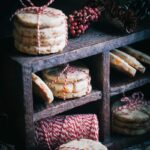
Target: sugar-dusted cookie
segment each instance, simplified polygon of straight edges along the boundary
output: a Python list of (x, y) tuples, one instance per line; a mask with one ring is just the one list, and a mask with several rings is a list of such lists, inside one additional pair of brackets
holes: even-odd
[(72, 83), (82, 80), (87, 79), (88, 76), (89, 78), (89, 69), (84, 67), (80, 67), (74, 66), (65, 67), (63, 66), (64, 67), (59, 67), (47, 69), (43, 71), (43, 78), (48, 81), (54, 81), (56, 84), (56, 82), (59, 83)]
[(56, 45), (50, 46), (44, 46), (46, 47), (42, 46), (39, 47), (37, 46), (24, 45), (21, 43), (18, 42), (20, 41), (15, 40), (15, 46), (18, 50), (19, 51), (23, 53), (35, 55), (40, 54), (48, 54), (52, 53), (61, 52), (65, 46), (66, 45), (65, 41), (63, 41), (60, 43)]
[[(40, 43), (41, 47), (45, 46), (44, 47), (48, 46), (59, 45), (60, 42), (61, 44), (61, 42), (66, 40), (66, 36), (67, 35), (63, 34), (59, 36), (54, 38), (53, 37), (49, 38), (42, 38), (40, 39)], [(16, 30), (13, 30), (13, 33), (14, 39), (20, 43), (22, 43), (24, 45), (37, 46), (37, 38), (33, 38), (25, 36), (21, 36)]]
[(138, 108), (140, 107), (137, 107), (133, 109), (128, 108), (120, 109), (116, 109), (121, 106), (120, 105), (117, 101), (112, 108), (113, 118), (119, 120), (123, 122), (128, 122), (141, 123), (149, 120), (150, 118), (148, 114), (147, 115), (144, 111), (140, 111), (142, 110)]
[(81, 139), (79, 140), (74, 140), (62, 145), (57, 149), (60, 150), (107, 150), (107, 147), (100, 143), (101, 142), (91, 140), (89, 139)]
[(49, 87), (53, 90), (52, 91), (62, 92), (69, 93), (75, 93), (80, 92), (88, 88), (89, 84), (91, 79), (90, 78), (86, 78), (88, 79), (81, 80), (77, 82), (65, 84), (61, 83), (50, 82), (46, 80), (45, 81), (45, 82), (48, 86)]
[[(44, 10), (48, 12), (46, 13), (40, 14), (40, 18), (39, 25), (40, 28), (44, 28), (60, 26), (62, 24), (63, 24), (66, 19), (66, 17), (62, 11), (57, 9), (48, 7)], [(38, 19), (38, 14), (36, 13), (24, 11), (23, 11), (19, 13), (18, 13), (15, 18), (17, 21), (18, 22), (24, 26), (32, 28), (37, 28), (38, 21), (37, 17)]]
[[(52, 38), (52, 37), (54, 38), (60, 36), (65, 33), (67, 37), (66, 25), (65, 22), (64, 23), (58, 26), (53, 27), (49, 28), (47, 28), (39, 29), (40, 38), (42, 39), (42, 38), (46, 39), (44, 38)], [(14, 22), (14, 27), (15, 27), (14, 29), (18, 32), (21, 37), (37, 38), (37, 28), (31, 28), (25, 27), (16, 22)]]
[(129, 123), (121, 121), (120, 121), (116, 119), (112, 119), (114, 120), (112, 122), (115, 127), (115, 125), (122, 128), (136, 129), (142, 129), (146, 127), (150, 126), (150, 120), (145, 122), (139, 123), (130, 122), (132, 123), (127, 122)]
[(52, 102), (54, 98), (53, 95), (53, 94), (49, 87), (44, 83), (40, 77), (33, 73), (32, 74), (32, 78), (33, 86), (33, 90), (35, 93), (36, 94), (40, 96), (45, 102), (50, 103)]
[(112, 125), (112, 130), (117, 133), (125, 135), (138, 135), (145, 134), (149, 129), (149, 127), (141, 129), (133, 129), (135, 130), (132, 129), (119, 127), (119, 126), (114, 125), (113, 127)]
[(90, 86), (85, 89), (79, 92), (75, 93), (69, 93), (61, 92), (53, 91), (54, 96), (65, 100), (66, 99), (71, 99), (81, 97), (90, 93), (92, 89), (91, 85), (88, 85)]

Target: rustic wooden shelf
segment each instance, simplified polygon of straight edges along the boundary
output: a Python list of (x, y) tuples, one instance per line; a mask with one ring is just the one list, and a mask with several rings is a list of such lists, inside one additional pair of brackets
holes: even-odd
[(117, 95), (127, 91), (129, 91), (142, 86), (146, 84), (150, 83), (150, 73), (146, 72), (148, 73), (136, 75), (134, 78), (131, 78), (123, 76), (113, 76), (110, 82), (111, 87), (110, 90), (111, 96)]
[(79, 59), (85, 58), (90, 56), (98, 54), (105, 50), (111, 50), (111, 49), (123, 46), (139, 41), (149, 38), (150, 38), (150, 29), (148, 28), (143, 28), (145, 29), (140, 29), (135, 32), (131, 34), (122, 34), (118, 33), (117, 35), (103, 32), (93, 29), (90, 30), (85, 34), (78, 38), (73, 39), (69, 39), (69, 41), (68, 45), (64, 50), (62, 53), (52, 54), (53, 55), (39, 56), (29, 56), (18, 53), (16, 54), (12, 53), (10, 57), (18, 63), (22, 65), (30, 64), (32, 68), (32, 71), (35, 72), (42, 70), (49, 67), (53, 67), (59, 65), (72, 61)]
[(110, 142), (105, 145), (107, 146), (109, 150), (114, 150), (114, 149), (118, 150), (122, 150), (124, 148), (131, 146), (135, 144), (139, 144), (145, 141), (148, 141), (150, 138), (150, 133), (145, 134), (136, 136), (126, 136), (115, 134), (112, 136), (111, 137)]
[(88, 103), (91, 102), (96, 101), (101, 99), (102, 97), (101, 91), (95, 90), (94, 90), (88, 95), (77, 99), (62, 101), (64, 100), (54, 100), (52, 104), (48, 104), (46, 105), (45, 103), (45, 105), (41, 103), (36, 103), (34, 111), (33, 120), (33, 121), (37, 121), (41, 119), (49, 116), (53, 116), (63, 112), (74, 108)]
[[(102, 29), (101, 30), (93, 29), (90, 30), (85, 34), (78, 38), (74, 39), (69, 39), (69, 43), (66, 47), (62, 53), (55, 54), (43, 56), (29, 56), (21, 54), (16, 52), (14, 47), (11, 47), (13, 50), (9, 56), (16, 69), (11, 71), (15, 71), (16, 75), (15, 81), (10, 82), (11, 84), (16, 83), (18, 84), (14, 88), (17, 92), (15, 99), (17, 100), (16, 103), (17, 109), (14, 111), (18, 113), (17, 114), (16, 124), (18, 125), (16, 135), (18, 135), (18, 144), (21, 150), (32, 150), (36, 148), (36, 143), (34, 139), (35, 134), (34, 127), (34, 122), (49, 116), (53, 116), (82, 105), (95, 101), (97, 102), (98, 106), (95, 111), (96, 111), (98, 115), (98, 119), (101, 124), (100, 128), (101, 140), (105, 142), (109, 140), (110, 136), (110, 96), (118, 94), (123, 92), (125, 86), (127, 91), (139, 87), (147, 83), (150, 83), (150, 78), (149, 74), (139, 75), (133, 79), (123, 78), (119, 81), (118, 76), (116, 80), (117, 81), (111, 80), (111, 89), (110, 86), (110, 72), (109, 51), (112, 49), (127, 45), (143, 40), (150, 38), (150, 27), (144, 27), (131, 34), (110, 33)], [(33, 101), (32, 84), (32, 77), (31, 79), (32, 72), (37, 72), (47, 68), (53, 67), (77, 60), (89, 57), (96, 55), (92, 61), (93, 61), (90, 65), (92, 66), (94, 79), (96, 86), (98, 90), (93, 90), (91, 94), (77, 99), (64, 101), (56, 100), (51, 104), (47, 105)], [(128, 137), (124, 139), (123, 137), (121, 141), (119, 137), (115, 139), (116, 147), (121, 143), (123, 143), (122, 140), (126, 143), (134, 141)]]

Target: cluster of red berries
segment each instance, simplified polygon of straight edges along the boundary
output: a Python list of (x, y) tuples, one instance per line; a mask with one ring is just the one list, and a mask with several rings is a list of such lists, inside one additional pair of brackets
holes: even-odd
[(81, 9), (77, 11), (76, 9), (72, 14), (69, 15), (68, 20), (69, 28), (69, 32), (72, 37), (76, 37), (81, 35), (82, 34), (88, 29), (90, 24), (92, 23), (90, 22), (95, 22), (99, 20), (101, 13), (99, 8), (98, 7), (94, 7), (86, 6)]

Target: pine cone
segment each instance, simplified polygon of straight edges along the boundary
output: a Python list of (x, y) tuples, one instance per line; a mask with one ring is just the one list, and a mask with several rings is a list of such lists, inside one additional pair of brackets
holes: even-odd
[(137, 24), (137, 18), (134, 12), (130, 9), (128, 8), (130, 7), (124, 7), (120, 5), (118, 5), (115, 1), (111, 0), (108, 2), (110, 3), (105, 3), (105, 11), (107, 20), (116, 26), (120, 28), (128, 33), (129, 33), (133, 32), (136, 28)]
[(150, 0), (140, 0), (136, 1), (138, 0), (133, 0), (132, 4), (130, 1), (129, 7), (134, 11), (136, 16), (137, 16), (140, 21), (146, 19), (150, 17)]

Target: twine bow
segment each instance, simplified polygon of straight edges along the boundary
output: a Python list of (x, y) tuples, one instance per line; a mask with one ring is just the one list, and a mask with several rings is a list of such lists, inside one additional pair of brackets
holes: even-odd
[(131, 97), (125, 97), (121, 98), (120, 102), (121, 101), (123, 103), (125, 103), (121, 106), (120, 106), (113, 110), (113, 112), (116, 112), (126, 109), (130, 111), (135, 111), (133, 110), (138, 109), (142, 106), (141, 105), (145, 106), (149, 104), (149, 102), (145, 101), (143, 101), (144, 97), (144, 94), (141, 92), (135, 92), (137, 93), (133, 93)]
[[(40, 32), (40, 16), (41, 14), (45, 14), (50, 13), (56, 16), (58, 15), (62, 15), (60, 14), (58, 14), (46, 9), (47, 8), (49, 8), (47, 7), (55, 1), (53, 0), (48, 0), (48, 2), (42, 6), (39, 7), (34, 4), (31, 0), (27, 0), (25, 1), (29, 4), (27, 5), (22, 1), (24, 0), (20, 0), (21, 3), (24, 8), (22, 8), (18, 10), (12, 15), (11, 19), (16, 15), (19, 13), (24, 12), (29, 12), (35, 14), (37, 14), (37, 44), (39, 48), (41, 47)], [(66, 45), (68, 40), (67, 37), (68, 32), (66, 34)], [(65, 22), (66, 26), (66, 32), (67, 30), (67, 21)], [(61, 14), (64, 16), (66, 15)]]

